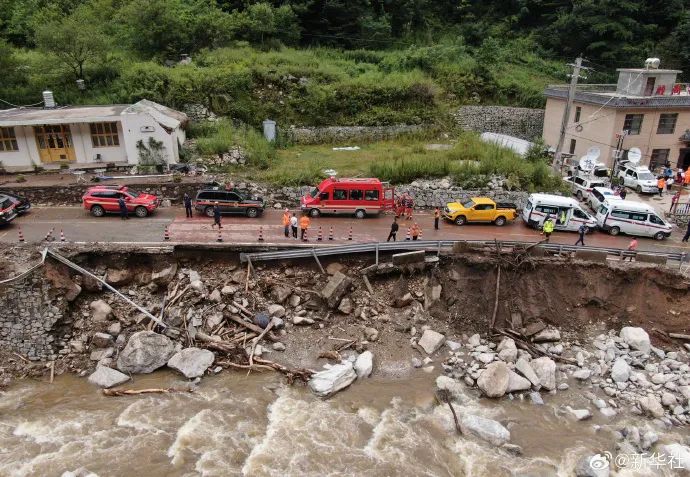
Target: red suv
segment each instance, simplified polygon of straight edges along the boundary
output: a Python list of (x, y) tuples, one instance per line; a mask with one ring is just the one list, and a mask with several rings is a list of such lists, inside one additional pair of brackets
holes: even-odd
[(108, 213), (119, 213), (119, 208), (118, 199), (123, 196), (129, 212), (134, 214), (139, 217), (146, 217), (158, 207), (159, 201), (155, 195), (140, 193), (130, 190), (125, 186), (96, 186), (88, 189), (82, 199), (84, 208), (90, 211), (95, 217), (101, 217)]

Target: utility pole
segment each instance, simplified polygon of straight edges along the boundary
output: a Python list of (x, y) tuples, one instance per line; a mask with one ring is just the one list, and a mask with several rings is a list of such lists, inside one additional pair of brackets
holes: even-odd
[(568, 65), (574, 68), (571, 76), (571, 80), (568, 91), (568, 96), (562, 120), (559, 139), (554, 158), (553, 165), (554, 171), (559, 172), (563, 166), (562, 155), (567, 127), (570, 117), (570, 113), (575, 95), (576, 89), (582, 68), (582, 58), (578, 57), (575, 62), (575, 64)]

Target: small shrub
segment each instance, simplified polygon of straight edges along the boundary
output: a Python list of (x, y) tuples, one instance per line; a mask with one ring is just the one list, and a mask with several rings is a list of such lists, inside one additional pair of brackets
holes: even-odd
[(178, 172), (177, 172), (173, 174), (172, 180), (174, 183), (178, 183), (182, 182), (182, 175)]
[(23, 175), (17, 175), (16, 180), (17, 183), (23, 183), (27, 181), (26, 177)]

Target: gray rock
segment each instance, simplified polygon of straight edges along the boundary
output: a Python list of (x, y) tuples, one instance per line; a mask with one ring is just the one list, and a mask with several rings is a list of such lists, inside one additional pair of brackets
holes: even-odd
[(420, 347), (422, 347), (427, 354), (432, 354), (440, 348), (443, 344), (445, 340), (445, 336), (439, 333), (429, 329), (424, 331), (424, 332), (418, 343)]
[(114, 354), (114, 348), (110, 347), (112, 348), (107, 348), (103, 349), (95, 350), (90, 353), (90, 361), (100, 361), (104, 359), (111, 358)]
[(617, 358), (613, 365), (611, 369), (611, 378), (614, 380), (612, 381), (620, 383), (629, 381), (631, 369), (628, 363), (622, 358)]
[(544, 405), (544, 402), (539, 392), (532, 392), (529, 395), (530, 399), (534, 405)]
[(587, 369), (579, 369), (573, 373), (573, 377), (576, 379), (583, 381), (589, 379), (591, 375), (591, 370)]
[(159, 368), (165, 365), (175, 352), (175, 347), (173, 342), (167, 337), (151, 331), (140, 331), (132, 335), (129, 339), (125, 347), (120, 354), (117, 361), (117, 368), (123, 372), (133, 374), (143, 374), (150, 373)]
[(300, 316), (295, 316), (293, 319), (293, 323), (294, 325), (303, 326), (308, 326), (314, 324), (314, 320), (313, 319)]
[(209, 296), (209, 301), (217, 303), (220, 303), (222, 300), (221, 291), (218, 289), (214, 289)]
[(374, 342), (378, 340), (379, 335), (379, 331), (377, 329), (370, 327), (365, 327), (364, 330), (364, 335), (367, 340), (370, 341)]
[(358, 378), (366, 378), (370, 376), (372, 372), (373, 368), (373, 353), (367, 350), (360, 354), (357, 358), (354, 364), (354, 369)]
[(498, 361), (490, 364), (484, 369), (477, 380), (477, 385), (486, 397), (497, 398), (503, 396), (506, 392), (508, 388), (510, 377), (509, 375), (510, 371), (505, 363)]
[(592, 416), (591, 412), (587, 409), (574, 409), (568, 406), (567, 408), (570, 413), (578, 420), (585, 420), (591, 418)]
[(663, 417), (664, 413), (663, 407), (659, 401), (656, 397), (652, 395), (648, 395), (639, 399), (638, 403), (643, 413), (648, 415), (654, 417), (658, 418)]
[(272, 347), (274, 351), (285, 351), (286, 347), (284, 343), (280, 342), (276, 342), (272, 344)]
[(651, 344), (649, 336), (644, 329), (636, 327), (625, 327), (621, 329), (619, 336), (621, 339), (633, 349), (641, 351), (647, 354), (651, 351)]
[(344, 314), (348, 314), (352, 313), (353, 309), (353, 305), (351, 300), (350, 299), (346, 297), (341, 300), (337, 310)]
[(460, 426), (464, 435), (473, 435), (496, 446), (501, 446), (510, 440), (510, 432), (503, 425), (496, 421), (478, 416), (466, 414), (461, 419)]
[(92, 311), (92, 317), (93, 321), (99, 322), (103, 322), (108, 320), (111, 316), (112, 312), (112, 308), (105, 301), (101, 300), (98, 300), (91, 302), (89, 306)]
[(539, 378), (528, 361), (523, 358), (519, 358), (515, 366), (515, 369), (531, 382), (532, 385), (538, 389), (541, 385)]
[(604, 455), (597, 454), (595, 455), (586, 455), (579, 459), (574, 470), (576, 477), (608, 477), (609, 475), (610, 464)]
[(271, 304), (270, 306), (269, 304), (267, 311), (269, 315), (269, 316), (274, 317), (281, 318), (285, 316), (286, 312), (285, 308), (281, 305), (277, 304)]
[(236, 286), (234, 285), (225, 285), (221, 290), (221, 294), (224, 296), (234, 295), (238, 290)]
[(174, 263), (169, 266), (158, 271), (154, 271), (151, 276), (152, 282), (161, 285), (167, 285), (174, 277), (177, 272), (177, 263)]
[(513, 371), (509, 371), (509, 379), (508, 386), (506, 390), (507, 393), (517, 392), (522, 391), (526, 391), (531, 389), (531, 382)]
[(337, 271), (330, 278), (326, 285), (321, 291), (321, 295), (328, 307), (333, 309), (336, 308), (344, 294), (347, 292), (351, 284), (351, 280), (341, 272)]
[(125, 285), (131, 281), (133, 277), (132, 269), (127, 268), (122, 269), (108, 269), (105, 280), (109, 284), (117, 286), (120, 285)]
[(115, 337), (119, 335), (121, 332), (121, 326), (120, 322), (115, 322), (110, 325), (107, 330), (108, 334)]
[(539, 332), (532, 338), (534, 342), (555, 342), (561, 339), (559, 330), (552, 328), (548, 328)]
[(108, 388), (119, 385), (129, 380), (129, 376), (111, 368), (102, 366), (97, 366), (95, 371), (87, 378), (89, 382), (103, 388)]
[(292, 294), (289, 298), (289, 305), (294, 308), (300, 305), (302, 299), (299, 295), (295, 294)]
[(283, 304), (292, 293), (290, 289), (284, 286), (279, 285), (273, 287), (271, 291), (271, 296), (274, 301), (279, 304)]
[(452, 352), (458, 351), (462, 347), (461, 343), (455, 341), (447, 340), (446, 339), (445, 344)]
[(472, 347), (479, 346), (481, 342), (481, 339), (479, 334), (473, 334), (468, 340), (468, 345)]
[(556, 389), (556, 365), (554, 361), (547, 357), (541, 357), (531, 361), (531, 366), (537, 376), (542, 387), (548, 390), (552, 390)]
[(114, 340), (110, 334), (98, 332), (93, 335), (91, 342), (92, 346), (99, 348), (105, 348), (113, 346)]
[(215, 358), (214, 353), (208, 350), (192, 347), (181, 350), (175, 354), (167, 361), (167, 366), (178, 371), (189, 379), (203, 376), (206, 370), (212, 365)]
[(356, 379), (357, 375), (354, 369), (353, 364), (348, 361), (335, 365), (328, 369), (315, 373), (309, 381), (308, 385), (315, 394), (321, 397), (328, 397), (345, 388), (351, 384)]
[(503, 361), (513, 363), (517, 360), (518, 352), (517, 348), (507, 348), (499, 351), (498, 358)]

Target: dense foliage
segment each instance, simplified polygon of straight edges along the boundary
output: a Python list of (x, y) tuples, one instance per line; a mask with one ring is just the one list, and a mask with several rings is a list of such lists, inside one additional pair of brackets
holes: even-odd
[[(608, 80), (615, 67), (640, 65), (646, 56), (661, 56), (665, 67), (690, 66), (690, 13), (682, 0), (671, 0), (662, 3), (649, 0), (285, 0), (264, 1), (240, 0), (0, 0), (0, 99), (17, 105), (40, 102), (40, 91), (49, 86), (61, 103), (131, 102), (144, 97), (180, 108), (189, 103), (200, 103), (221, 114), (255, 125), (268, 116), (288, 124), (377, 124), (437, 122), (450, 105), (476, 102), (538, 106), (543, 105), (542, 88), (548, 82), (566, 80), (566, 62), (581, 52), (597, 70), (592, 79)], [(193, 56), (192, 65), (177, 64), (184, 53)], [(86, 91), (77, 90), (75, 79), (85, 79)]]

